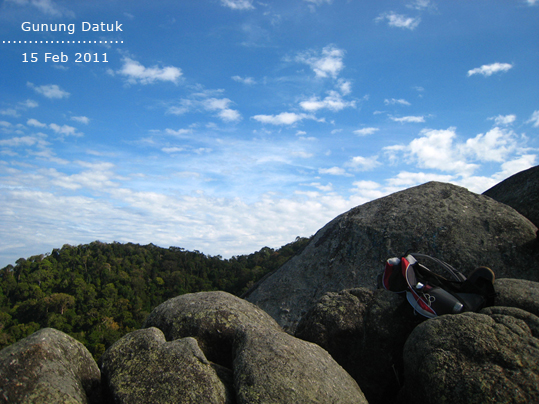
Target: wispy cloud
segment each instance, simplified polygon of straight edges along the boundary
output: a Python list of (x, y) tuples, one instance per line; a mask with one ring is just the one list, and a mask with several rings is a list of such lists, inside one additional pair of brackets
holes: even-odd
[(392, 121), (403, 123), (421, 123), (425, 122), (425, 117), (423, 116), (411, 116), (399, 117), (395, 117), (389, 116)]
[(495, 125), (502, 126), (506, 126), (512, 124), (516, 119), (516, 115), (497, 115), (499, 116), (489, 118), (489, 120), (493, 120), (495, 121)]
[(15, 109), (11, 108), (7, 108), (7, 109), (0, 110), (0, 114), (5, 116), (18, 117), (20, 116), (19, 112)]
[(225, 122), (231, 122), (240, 121), (241, 117), (240, 113), (236, 110), (229, 108), (230, 104), (233, 102), (227, 98), (218, 99), (216, 98), (210, 98), (203, 101), (202, 103), (204, 107), (207, 111), (217, 111), (217, 115)]
[(308, 3), (310, 8), (311, 8), (311, 11), (314, 11), (314, 9), (316, 6), (320, 6), (324, 4), (332, 4), (333, 0), (303, 0)]
[(37, 145), (43, 147), (47, 146), (49, 143), (44, 140), (45, 136), (41, 136), (35, 135), (37, 136), (26, 136), (16, 137), (8, 139), (4, 139), (0, 140), (0, 146), (13, 147), (30, 146)]
[(36, 127), (43, 128), (47, 126), (47, 124), (42, 123), (35, 119), (31, 118), (32, 119), (28, 119), (27, 124), (28, 125), (34, 127)]
[(345, 166), (353, 170), (358, 171), (367, 171), (372, 170), (382, 164), (378, 160), (378, 156), (366, 157), (360, 156), (356, 156), (349, 161), (345, 163)]
[(397, 99), (393, 98), (391, 99), (385, 99), (384, 102), (385, 105), (396, 105), (394, 104), (409, 106), (411, 105), (411, 103), (403, 99)]
[(368, 128), (364, 128), (353, 131), (353, 133), (360, 136), (364, 136), (371, 135), (379, 131), (379, 128), (373, 127), (366, 127)]
[(488, 77), (496, 73), (505, 72), (509, 71), (514, 65), (507, 63), (494, 63), (487, 65), (483, 65), (480, 67), (472, 69), (468, 71), (468, 77), (478, 74)]
[(392, 12), (386, 12), (388, 13), (383, 13), (378, 16), (374, 21), (378, 22), (386, 20), (389, 26), (393, 27), (406, 29), (413, 30), (418, 26), (421, 21), (419, 17), (414, 18)]
[(71, 126), (65, 125), (60, 126), (60, 125), (53, 123), (52, 122), (49, 126), (54, 132), (60, 135), (71, 136), (79, 137), (83, 136), (83, 133), (79, 132), (78, 132), (76, 128)]
[(18, 104), (21, 108), (35, 108), (39, 106), (38, 102), (35, 101), (30, 99), (27, 99), (27, 100)]
[(67, 136), (72, 136), (79, 137), (83, 136), (84, 133), (78, 132), (76, 128), (68, 125), (63, 125), (61, 126), (55, 123), (52, 123), (48, 125), (37, 120), (33, 118), (27, 120), (27, 125), (38, 128), (49, 128), (53, 130), (57, 134)]
[(223, 122), (236, 122), (242, 119), (241, 114), (236, 110), (229, 107), (234, 103), (230, 99), (213, 97), (210, 95), (220, 95), (223, 91), (202, 91), (191, 95), (190, 98), (185, 98), (180, 100), (177, 105), (172, 106), (167, 109), (167, 113), (178, 115), (182, 115), (192, 111), (205, 111), (215, 113)]
[(234, 81), (242, 83), (248, 85), (252, 85), (256, 84), (256, 81), (251, 77), (246, 77), (242, 78), (241, 76), (235, 75), (237, 76), (232, 76), (232, 78)]
[(256, 115), (252, 117), (254, 119), (259, 122), (266, 124), (279, 125), (292, 125), (305, 119), (315, 119), (313, 115), (305, 114), (301, 113), (299, 114), (291, 112), (284, 112), (277, 115)]
[(534, 127), (539, 127), (539, 110), (535, 110), (532, 115), (528, 121), (525, 123), (529, 123), (533, 124)]
[(302, 52), (297, 55), (295, 59), (297, 62), (304, 63), (310, 66), (315, 73), (316, 77), (323, 78), (329, 77), (336, 78), (344, 66), (343, 60), (345, 52), (344, 50), (340, 49), (333, 45), (330, 45), (323, 48), (321, 52), (311, 51)]
[(16, 4), (20, 6), (30, 6), (34, 7), (44, 14), (49, 16), (56, 17), (74, 17), (75, 15), (73, 12), (63, 7), (58, 6), (54, 1), (50, 0), (6, 0), (7, 3), (12, 3)]
[(221, 0), (221, 4), (226, 7), (236, 10), (247, 10), (256, 8), (253, 5), (251, 0)]
[(307, 111), (311, 112), (315, 112), (321, 109), (328, 109), (335, 112), (341, 110), (345, 108), (350, 107), (354, 108), (356, 105), (356, 101), (346, 101), (342, 98), (341, 94), (336, 91), (329, 91), (327, 96), (325, 98), (321, 99), (315, 96), (310, 98), (307, 100), (300, 102), (301, 108)]
[(346, 170), (340, 167), (336, 167), (326, 168), (321, 168), (318, 170), (320, 174), (326, 174), (338, 176), (350, 176), (350, 174), (346, 172)]
[(123, 65), (121, 69), (115, 72), (126, 77), (129, 84), (152, 84), (158, 81), (166, 82), (178, 83), (183, 74), (180, 68), (171, 66), (161, 67), (156, 66), (148, 67), (143, 66), (140, 62), (134, 60), (128, 57), (123, 57)]
[(27, 86), (31, 88), (36, 92), (50, 99), (57, 99), (68, 98), (70, 95), (70, 93), (62, 89), (58, 85), (54, 84), (37, 86), (30, 82), (27, 82)]
[(71, 117), (71, 120), (87, 125), (89, 124), (90, 120), (88, 117), (84, 116), (75, 116)]
[(406, 6), (409, 8), (419, 10), (423, 10), (435, 7), (431, 1), (432, 0), (415, 0)]

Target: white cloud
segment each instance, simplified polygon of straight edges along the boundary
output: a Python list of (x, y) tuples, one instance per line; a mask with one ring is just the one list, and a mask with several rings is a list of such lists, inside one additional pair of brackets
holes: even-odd
[(512, 68), (513, 68), (513, 64), (503, 63), (494, 63), (489, 65), (482, 65), (481, 67), (472, 69), (468, 71), (468, 77), (476, 74), (480, 74), (486, 77), (488, 77), (496, 73), (502, 72), (506, 72)]
[(496, 125), (501, 126), (506, 126), (512, 124), (516, 119), (516, 115), (499, 115), (495, 117), (487, 118), (490, 120), (494, 120)]
[[(455, 128), (450, 128), (446, 130), (422, 130), (419, 137), (412, 140), (404, 149), (407, 156), (417, 163), (419, 167), (424, 168), (435, 169), (447, 172), (457, 172), (463, 175), (469, 176), (479, 166), (467, 162), (465, 158), (460, 152), (459, 147), (455, 147), (454, 142), (456, 138)], [(394, 153), (398, 149), (385, 149)]]
[(396, 122), (405, 123), (421, 123), (425, 122), (425, 120), (424, 116), (407, 116), (403, 117), (399, 117), (401, 118), (394, 117), (390, 117), (390, 119)]
[(415, 18), (404, 16), (406, 15), (401, 15), (394, 12), (387, 12), (389, 13), (384, 13), (375, 19), (376, 22), (387, 20), (389, 26), (406, 29), (413, 30), (418, 26), (421, 21), (419, 17)]
[(32, 82), (27, 82), (27, 86), (33, 89), (38, 93), (50, 99), (57, 99), (68, 98), (70, 95), (70, 93), (62, 89), (57, 85), (53, 84), (49, 85), (35, 86)]
[(292, 125), (305, 119), (314, 119), (314, 116), (305, 114), (300, 114), (289, 112), (284, 112), (277, 115), (256, 115), (252, 117), (254, 119), (262, 123), (276, 125)]
[(388, 194), (379, 183), (369, 180), (362, 180), (353, 182), (353, 188), (350, 190), (356, 195), (361, 197), (361, 203), (365, 203), (372, 200), (380, 198)]
[(62, 135), (79, 137), (84, 135), (82, 133), (78, 132), (76, 128), (71, 126), (65, 125), (60, 126), (60, 125), (53, 123), (49, 125), (43, 123), (35, 119), (32, 118), (27, 120), (27, 125), (38, 128), (43, 128), (48, 127), (58, 134)]
[[(525, 149), (519, 143), (519, 139), (513, 131), (496, 127), (484, 134), (479, 134), (464, 141), (458, 141), (455, 128), (449, 128), (445, 130), (437, 130), (425, 129), (420, 132), (420, 136), (414, 139), (407, 145), (396, 145), (384, 148), (386, 161), (392, 163), (405, 161), (409, 164), (414, 164), (420, 168), (432, 169), (447, 173), (451, 173), (452, 181), (476, 191), (482, 189), (491, 183), (482, 177), (473, 177), (474, 172), (481, 166), (477, 163), (499, 163), (506, 164), (513, 160), (517, 161), (514, 165), (520, 167), (530, 164), (535, 160), (535, 155), (529, 154), (519, 156), (518, 153)], [(440, 180), (448, 180), (448, 177), (440, 177)], [(458, 175), (463, 178), (457, 180)]]
[(412, 9), (421, 10), (427, 9), (431, 7), (434, 7), (430, 0), (416, 0), (407, 5), (407, 7)]
[(243, 78), (240, 76), (236, 76), (238, 75), (232, 77), (232, 78), (234, 81), (242, 83), (248, 85), (252, 85), (256, 84), (256, 81), (251, 77), (247, 77)]
[(539, 3), (539, 0), (526, 0), (527, 4), (531, 6), (533, 6), (537, 3)]
[(29, 5), (35, 7), (44, 14), (54, 17), (61, 17), (65, 16), (69, 17), (73, 17), (76, 15), (71, 11), (66, 9), (59, 6), (51, 0), (5, 0), (8, 2), (14, 3), (20, 6), (25, 6)]
[(342, 95), (346, 95), (350, 94), (352, 90), (351, 89), (352, 84), (350, 81), (339, 78), (337, 85)]
[(309, 65), (313, 70), (317, 77), (324, 78), (329, 77), (336, 78), (340, 72), (344, 67), (343, 60), (345, 51), (334, 46), (335, 45), (330, 45), (323, 48), (321, 54), (313, 51), (302, 52), (296, 56), (296, 61), (302, 63)]
[(315, 183), (305, 184), (301, 184), (301, 185), (314, 187), (323, 192), (329, 192), (333, 191), (333, 184), (331, 183), (326, 184), (328, 185), (322, 185), (322, 184), (318, 182), (313, 182)]
[(180, 106), (173, 106), (168, 108), (167, 113), (178, 115), (184, 114), (194, 110), (199, 111), (216, 112), (218, 117), (225, 122), (235, 122), (241, 120), (241, 114), (236, 110), (229, 108), (233, 102), (227, 98), (220, 98), (210, 97), (213, 95), (222, 93), (222, 91), (208, 91), (204, 92), (192, 94), (190, 99), (183, 99), (179, 101)]
[(353, 131), (353, 133), (358, 135), (360, 136), (364, 136), (371, 135), (379, 131), (379, 128), (371, 127), (366, 127), (368, 128), (364, 128)]
[(20, 115), (16, 110), (12, 108), (7, 108), (9, 109), (0, 110), (0, 114), (2, 115), (15, 117), (19, 117)]
[(228, 98), (223, 98), (219, 99), (215, 98), (208, 98), (202, 102), (206, 109), (210, 111), (221, 110), (228, 108), (231, 102)]
[(501, 165), (502, 171), (498, 173), (496, 173), (494, 177), (500, 181), (505, 179), (519, 172), (527, 169), (532, 167), (536, 165), (537, 155), (527, 154), (519, 157), (519, 158), (511, 160), (505, 162)]
[(73, 127), (66, 125), (64, 125), (60, 126), (54, 123), (50, 124), (48, 127), (58, 134), (62, 135), (80, 137), (84, 135), (78, 131), (77, 133), (77, 129)]
[(231, 122), (238, 121), (242, 118), (238, 111), (228, 108), (232, 101), (227, 98), (218, 99), (216, 98), (209, 98), (201, 102), (206, 111), (217, 111), (219, 116), (223, 121), (227, 122)]
[(356, 156), (346, 163), (345, 162), (345, 166), (350, 168), (356, 171), (367, 171), (372, 170), (382, 164), (378, 160), (378, 156), (366, 157), (360, 156)]
[(162, 148), (161, 150), (166, 153), (176, 153), (184, 151), (186, 149), (179, 147), (164, 147), (166, 148)]
[(90, 120), (88, 117), (84, 116), (73, 116), (72, 118), (71, 116), (71, 120), (84, 124), (88, 125), (90, 121)]
[(411, 103), (403, 99), (396, 99), (392, 98), (394, 99), (385, 99), (384, 102), (385, 105), (393, 105), (397, 104), (401, 105), (410, 106), (411, 104)]
[(133, 84), (139, 83), (142, 84), (151, 84), (157, 81), (170, 82), (177, 84), (182, 76), (182, 72), (180, 68), (169, 66), (161, 68), (157, 66), (147, 67), (144, 66), (140, 63), (128, 57), (123, 57), (123, 65), (121, 69), (117, 71), (117, 73), (127, 77), (128, 83)]
[(539, 127), (539, 110), (535, 110), (532, 115), (528, 121), (525, 123), (532, 123), (534, 127)]
[(165, 133), (169, 135), (178, 136), (182, 136), (193, 133), (192, 132), (192, 129), (183, 129), (175, 130), (167, 128), (166, 130), (165, 128)]
[(326, 174), (338, 176), (351, 176), (343, 168), (337, 167), (332, 167), (330, 168), (326, 168), (328, 169), (321, 168), (318, 170), (320, 174)]
[(231, 109), (226, 108), (228, 109), (219, 110), (218, 115), (223, 121), (228, 122), (235, 122), (241, 120), (241, 115), (238, 111)]
[(292, 151), (290, 154), (295, 157), (304, 158), (310, 158), (314, 156), (312, 155), (314, 154), (303, 151)]
[(27, 121), (27, 125), (35, 127), (38, 127), (42, 128), (47, 126), (46, 124), (42, 123), (35, 119), (32, 118)]
[(179, 101), (180, 105), (172, 106), (167, 109), (167, 113), (169, 113), (175, 115), (182, 115), (190, 111), (194, 108), (197, 103), (196, 104), (193, 100), (183, 99)]
[(496, 127), (485, 134), (479, 134), (475, 137), (469, 139), (461, 146), (463, 154), (471, 154), (480, 161), (485, 162), (503, 162), (511, 152), (513, 152), (516, 146), (516, 142), (514, 140), (515, 134), (511, 131), (507, 131)]
[(318, 6), (323, 4), (326, 3), (331, 4), (333, 0), (303, 0), (309, 3), (313, 3), (313, 4)]
[(0, 146), (14, 147), (27, 146), (32, 146), (36, 144), (45, 145), (47, 143), (38, 137), (34, 136), (21, 136), (23, 137), (18, 137), (7, 139), (0, 140)]
[(342, 98), (341, 94), (335, 91), (329, 91), (327, 96), (323, 99), (319, 99), (318, 97), (311, 97), (310, 99), (300, 102), (301, 108), (307, 111), (311, 112), (315, 112), (321, 109), (328, 109), (335, 112), (339, 111), (345, 108), (349, 107), (356, 108), (356, 101), (346, 101)]
[(254, 7), (251, 0), (221, 0), (221, 4), (226, 7), (228, 7), (235, 10), (245, 10), (254, 9)]
[(36, 101), (29, 99), (25, 100), (27, 101), (21, 102), (18, 104), (23, 108), (35, 108), (39, 106), (39, 105)]
[(409, 187), (428, 182), (433, 181), (444, 182), (448, 183), (454, 181), (456, 177), (453, 175), (446, 175), (430, 173), (418, 172), (412, 173), (414, 172), (401, 171), (396, 177), (390, 178), (387, 182), (389, 186), (394, 187)]

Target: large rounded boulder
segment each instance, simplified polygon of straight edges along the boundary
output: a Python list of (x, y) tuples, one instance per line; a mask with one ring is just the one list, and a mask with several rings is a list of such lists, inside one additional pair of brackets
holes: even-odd
[(332, 356), (357, 382), (370, 404), (394, 403), (401, 389), (402, 379), (402, 351), (407, 338), (417, 324), (423, 322), (424, 318), (414, 315), (413, 310), (404, 297), (382, 289), (374, 291), (363, 288), (340, 291), (339, 293), (328, 292), (307, 312), (298, 325), (295, 335), (299, 338), (316, 343), (328, 351)]
[(424, 322), (414, 329), (404, 346), (404, 358), (406, 389), (409, 402), (419, 402), (427, 404), (442, 404), (459, 403), (464, 404), (539, 403), (539, 318), (531, 313), (512, 307), (492, 307), (483, 309), (482, 313), (467, 313), (456, 315), (447, 315)]
[(211, 404), (225, 404), (231, 402), (226, 386), (218, 375), (218, 371), (206, 358), (194, 338), (184, 338), (167, 342), (161, 330), (153, 327), (132, 332), (121, 339), (105, 352), (101, 360), (101, 368), (103, 376), (104, 396), (109, 402), (118, 403), (162, 404), (181, 401), (186, 404), (206, 403)]
[(483, 195), (473, 193), (464, 188), (446, 183), (429, 182), (359, 206), (337, 217), (317, 232), (303, 252), (289, 261), (246, 294), (245, 298), (265, 310), (288, 332), (293, 333), (301, 316), (325, 293), (360, 287), (375, 288), (377, 275), (382, 271), (385, 259), (402, 255), (409, 250), (437, 257), (449, 263), (465, 274), (482, 265), (492, 268), (497, 277), (509, 277), (539, 280), (539, 272), (533, 266), (537, 252), (536, 227), (529, 221), (512, 208)]
[(296, 338), (288, 334), (267, 314), (251, 303), (224, 292), (200, 292), (176, 297), (156, 307), (148, 317), (144, 325), (145, 329), (126, 335), (105, 352), (102, 362), (103, 384), (104, 395), (113, 403), (141, 402), (146, 403), (193, 402), (253, 404), (260, 403), (326, 403), (331, 402), (361, 404), (367, 402), (356, 381), (320, 346)]
[(100, 371), (90, 352), (78, 341), (62, 332), (51, 328), (44, 328), (0, 351), (0, 402), (15, 404), (20, 403), (45, 404), (56, 403), (89, 404), (100, 403)]
[(209, 360), (230, 368), (232, 364), (232, 348), (237, 329), (247, 324), (255, 324), (264, 328), (281, 331), (281, 328), (272, 317), (258, 307), (244, 300), (225, 292), (217, 291), (213, 292), (202, 292), (182, 295), (168, 300), (155, 308), (146, 319), (143, 327), (155, 327), (161, 329), (167, 341), (188, 337), (194, 337)]

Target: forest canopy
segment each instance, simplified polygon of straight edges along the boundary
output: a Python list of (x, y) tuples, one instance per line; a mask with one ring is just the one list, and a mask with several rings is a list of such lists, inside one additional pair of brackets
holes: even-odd
[(255, 253), (224, 259), (220, 256), (208, 256), (198, 251), (190, 251), (177, 247), (162, 248), (151, 244), (147, 245), (93, 242), (89, 244), (76, 246), (66, 245), (47, 254), (18, 259), (15, 265), (8, 265), (0, 270), (0, 349), (17, 341), (44, 327), (53, 327), (70, 335), (84, 344), (96, 359), (111, 345), (123, 335), (141, 327), (144, 320), (152, 309), (166, 300), (182, 294), (202, 291), (221, 290), (239, 296), (267, 274), (277, 269), (306, 246), (310, 239), (297, 237), (295, 241), (276, 250), (266, 247)]

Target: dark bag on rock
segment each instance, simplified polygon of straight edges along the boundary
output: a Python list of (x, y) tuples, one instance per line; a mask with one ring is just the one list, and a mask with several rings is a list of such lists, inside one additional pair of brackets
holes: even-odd
[[(391, 258), (387, 260), (381, 279), (381, 283), (384, 288), (395, 293), (405, 293), (408, 301), (416, 312), (426, 317), (431, 318), (444, 314), (454, 314), (469, 311), (477, 311), (484, 307), (492, 306), (496, 295), (493, 284), (495, 276), (491, 269), (484, 267), (480, 267), (474, 270), (468, 278), (448, 264), (438, 259), (422, 254), (414, 253), (400, 258)], [(418, 259), (427, 259), (433, 261), (441, 267), (450, 275), (450, 280), (430, 270), (424, 265), (418, 262)]]

